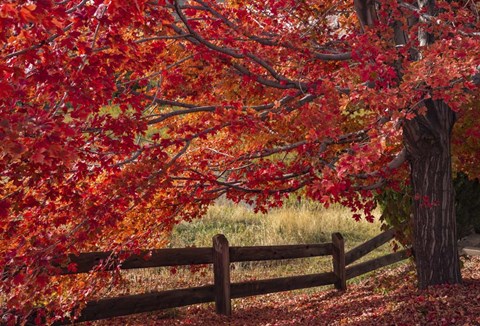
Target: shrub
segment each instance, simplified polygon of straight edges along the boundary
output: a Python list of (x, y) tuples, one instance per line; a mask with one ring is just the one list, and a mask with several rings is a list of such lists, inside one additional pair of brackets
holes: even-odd
[[(453, 181), (455, 192), (455, 205), (457, 224), (457, 236), (459, 239), (464, 237), (475, 231), (480, 234), (480, 183), (478, 179), (469, 179), (467, 175), (461, 172), (456, 175)], [(386, 190), (376, 196), (376, 200), (382, 210), (381, 221), (388, 227), (395, 227), (401, 231), (397, 239), (404, 245), (411, 244), (411, 239), (412, 233), (410, 221), (411, 221), (412, 199), (410, 186), (405, 186), (398, 191), (394, 190)]]

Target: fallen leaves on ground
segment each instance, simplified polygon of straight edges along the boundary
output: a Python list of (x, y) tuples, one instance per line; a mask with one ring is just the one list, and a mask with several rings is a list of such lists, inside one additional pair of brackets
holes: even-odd
[(95, 323), (95, 325), (400, 325), (480, 325), (480, 256), (465, 261), (462, 273), (464, 280), (463, 285), (443, 285), (433, 286), (425, 290), (418, 290), (415, 286), (415, 274), (412, 267), (404, 264), (393, 269), (384, 269), (374, 273), (355, 284), (348, 284), (348, 292), (340, 292), (333, 289), (313, 291), (309, 293), (287, 292), (234, 300), (232, 308), (233, 312), (231, 317), (217, 315), (213, 304), (198, 305), (161, 311), (154, 313), (112, 319)]

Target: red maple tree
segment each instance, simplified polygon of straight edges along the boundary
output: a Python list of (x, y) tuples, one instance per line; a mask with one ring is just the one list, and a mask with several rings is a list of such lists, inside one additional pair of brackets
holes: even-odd
[(451, 133), (457, 119), (457, 139), (468, 140), (455, 149), (455, 167), (478, 177), (478, 125), (479, 7), (475, 1), (335, 1), (297, 0), (227, 1), (102, 1), (4, 1), (0, 5), (0, 140), (2, 144), (0, 160), (0, 265), (5, 267), (0, 285), (8, 309), (26, 312), (40, 302), (59, 312), (88, 296), (93, 285), (80, 284), (69, 301), (68, 281), (50, 277), (65, 253), (99, 250), (129, 250), (161, 245), (174, 224), (200, 216), (215, 199), (223, 195), (236, 202), (247, 201), (263, 212), (280, 204), (291, 193), (300, 193), (325, 204), (338, 203), (365, 213), (368, 220), (375, 205), (372, 191), (404, 182), (410, 177), (414, 193), (414, 249), (420, 286), (461, 281), (456, 244), (454, 202), (451, 181)]

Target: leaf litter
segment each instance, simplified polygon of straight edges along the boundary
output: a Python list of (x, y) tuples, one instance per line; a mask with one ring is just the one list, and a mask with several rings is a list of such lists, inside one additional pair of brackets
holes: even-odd
[(88, 323), (92, 325), (261, 325), (269, 326), (278, 325), (395, 325), (399, 326), (422, 325), (480, 325), (480, 257), (463, 259), (463, 285), (439, 285), (420, 290), (416, 288), (414, 267), (410, 263), (376, 271), (360, 279), (348, 284), (347, 292), (340, 292), (332, 288), (321, 288), (299, 291), (285, 292), (232, 300), (232, 317), (216, 315), (214, 303), (164, 310), (152, 313), (141, 314)]

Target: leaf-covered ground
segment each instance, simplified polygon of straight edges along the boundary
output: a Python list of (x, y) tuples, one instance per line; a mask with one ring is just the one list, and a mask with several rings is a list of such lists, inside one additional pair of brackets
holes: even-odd
[(229, 317), (215, 315), (213, 304), (193, 306), (111, 320), (94, 323), (98, 325), (269, 325), (422, 325), (480, 325), (480, 256), (464, 262), (463, 276), (465, 284), (435, 286), (425, 290), (416, 290), (414, 272), (410, 266), (405, 265), (392, 269), (383, 269), (355, 284), (349, 284), (348, 291), (343, 293), (331, 289), (313, 291), (309, 293), (288, 292), (241, 299), (233, 301), (233, 315)]

